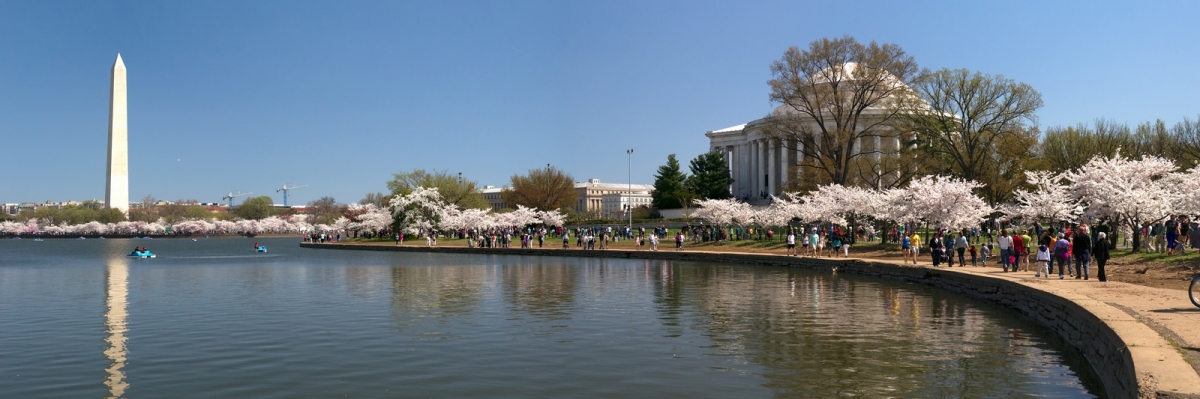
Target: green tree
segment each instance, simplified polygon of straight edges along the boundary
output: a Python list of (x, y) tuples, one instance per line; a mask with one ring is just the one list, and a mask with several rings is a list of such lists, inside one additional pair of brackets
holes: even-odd
[(732, 197), (729, 188), (733, 181), (729, 168), (722, 153), (713, 151), (698, 156), (690, 162), (691, 176), (687, 178), (685, 187), (701, 199), (724, 199)]
[(185, 208), (184, 216), (186, 219), (199, 220), (207, 220), (213, 217), (213, 214), (205, 206), (197, 205), (190, 205)]
[(1078, 169), (1087, 163), (1093, 156), (1112, 157), (1120, 150), (1122, 154), (1132, 155), (1139, 153), (1137, 144), (1127, 124), (1097, 118), (1091, 126), (1082, 123), (1072, 127), (1052, 127), (1047, 129), (1041, 140), (1039, 151), (1042, 166), (1056, 172), (1061, 172)]
[(244, 219), (260, 220), (272, 216), (275, 212), (275, 210), (272, 197), (266, 196), (259, 196), (246, 199), (242, 204), (232, 211), (235, 215)]
[(110, 208), (100, 210), (96, 212), (96, 221), (103, 223), (118, 223), (126, 220), (126, 217), (125, 213), (118, 209)]
[(892, 119), (894, 129), (914, 135), (918, 140), (929, 142), (924, 148), (934, 156), (950, 161), (954, 175), (977, 181), (985, 169), (995, 167), (997, 145), (1000, 139), (1008, 135), (1017, 135), (1024, 131), (1027, 123), (1037, 123), (1036, 112), (1043, 104), (1040, 94), (1029, 85), (998, 75), (988, 75), (963, 69), (942, 69), (917, 80), (908, 95), (900, 96), (898, 117)]
[(509, 205), (521, 205), (542, 210), (552, 210), (572, 207), (576, 200), (577, 194), (574, 188), (573, 177), (554, 167), (547, 165), (547, 168), (531, 169), (526, 176), (515, 175), (511, 176), (511, 188), (501, 193), (503, 202)]
[(655, 208), (660, 209), (674, 209), (681, 208), (683, 205), (680, 199), (680, 192), (686, 189), (684, 184), (687, 179), (687, 175), (682, 172), (680, 164), (676, 158), (675, 154), (670, 154), (665, 165), (660, 166), (656, 175), (655, 174), (654, 191), (652, 194), (652, 203)]
[(469, 208), (480, 209), (491, 209), (474, 181), (463, 178), (459, 175), (451, 174), (446, 171), (440, 171), (428, 172), (422, 169), (415, 169), (407, 174), (403, 172), (394, 174), (392, 180), (386, 183), (392, 195), (407, 195), (416, 187), (437, 188), (443, 199), (446, 203), (456, 205), (463, 209)]

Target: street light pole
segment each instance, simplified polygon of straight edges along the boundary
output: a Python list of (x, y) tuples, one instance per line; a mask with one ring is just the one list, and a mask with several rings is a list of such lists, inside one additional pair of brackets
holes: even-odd
[(627, 150), (627, 181), (628, 186), (627, 190), (628, 196), (627, 200), (629, 219), (628, 231), (632, 234), (632, 212), (633, 208), (632, 200), (631, 177), (631, 154), (633, 153), (634, 149), (631, 148)]

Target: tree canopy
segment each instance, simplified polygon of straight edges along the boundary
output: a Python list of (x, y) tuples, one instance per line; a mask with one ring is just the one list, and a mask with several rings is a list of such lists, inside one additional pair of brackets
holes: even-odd
[(505, 204), (514, 206), (518, 205), (545, 210), (554, 210), (573, 207), (577, 197), (572, 176), (548, 164), (546, 168), (529, 170), (527, 175), (512, 175), (511, 180), (511, 188), (503, 191), (501, 195)]
[(1041, 95), (1029, 85), (998, 75), (989, 75), (962, 69), (941, 69), (917, 80), (912, 87), (914, 92), (898, 101), (900, 118), (893, 119), (893, 127), (904, 133), (911, 133), (918, 140), (929, 143), (923, 147), (932, 155), (943, 158), (953, 166), (955, 175), (977, 181), (994, 160), (994, 149), (1001, 138), (1023, 131), (1028, 123), (1037, 123), (1036, 111), (1043, 105)]
[(411, 172), (403, 172), (394, 174), (392, 180), (386, 184), (392, 195), (406, 195), (412, 192), (416, 187), (437, 188), (444, 202), (456, 205), (461, 208), (490, 209), (489, 205), (477, 187), (476, 183), (459, 175), (449, 173), (445, 170), (428, 172), (423, 169), (415, 169)]
[(863, 147), (868, 143), (892, 141), (894, 132), (887, 125), (899, 110), (885, 105), (889, 99), (908, 90), (906, 86), (919, 76), (917, 62), (896, 44), (861, 43), (849, 35), (834, 39), (824, 38), (811, 42), (805, 51), (793, 46), (771, 65), (770, 100), (781, 105), (780, 110), (767, 118), (769, 123), (765, 132), (785, 148), (798, 152), (804, 156), (804, 167), (820, 173), (811, 180), (838, 184), (860, 184), (859, 176), (880, 175), (871, 171), (878, 166), (865, 161), (871, 156), (881, 153), (882, 149)]
[(659, 166), (654, 183), (654, 191), (652, 194), (652, 205), (658, 209), (677, 209), (683, 206), (681, 199), (681, 192), (686, 189), (684, 184), (687, 179), (687, 175), (682, 172), (680, 164), (676, 158), (675, 154), (669, 154), (665, 165)]
[(690, 162), (691, 176), (686, 179), (686, 187), (700, 199), (724, 199), (732, 197), (729, 188), (733, 181), (729, 168), (722, 153), (713, 151), (698, 156)]
[(275, 214), (273, 199), (268, 196), (259, 196), (246, 199), (242, 204), (234, 209), (232, 213), (237, 216), (246, 219), (260, 220), (266, 218)]

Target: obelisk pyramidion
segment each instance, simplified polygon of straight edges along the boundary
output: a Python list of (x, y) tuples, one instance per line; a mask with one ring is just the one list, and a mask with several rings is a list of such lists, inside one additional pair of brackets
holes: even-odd
[(119, 53), (112, 68), (112, 75), (110, 95), (110, 111), (108, 147), (107, 178), (105, 200), (106, 207), (128, 212), (129, 206), (128, 144), (127, 131), (127, 107), (126, 68)]

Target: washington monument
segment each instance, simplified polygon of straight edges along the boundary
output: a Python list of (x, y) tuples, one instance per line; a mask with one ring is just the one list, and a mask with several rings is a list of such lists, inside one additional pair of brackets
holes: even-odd
[(128, 212), (129, 206), (128, 142), (127, 135), (127, 105), (126, 68), (119, 53), (112, 68), (110, 92), (110, 114), (108, 136), (108, 153), (105, 203), (108, 208), (119, 209), (123, 212)]

